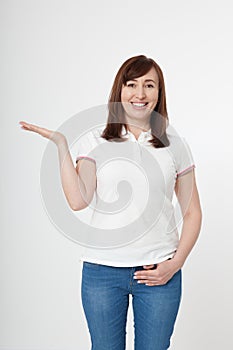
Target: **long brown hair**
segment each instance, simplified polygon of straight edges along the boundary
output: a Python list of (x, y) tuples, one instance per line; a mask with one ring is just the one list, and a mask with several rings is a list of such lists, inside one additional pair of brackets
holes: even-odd
[(154, 109), (151, 114), (150, 122), (152, 137), (152, 139), (148, 141), (156, 148), (160, 148), (168, 146), (170, 144), (166, 133), (166, 128), (168, 119), (166, 103), (166, 99), (164, 79), (162, 71), (158, 64), (154, 60), (143, 55), (139, 55), (130, 58), (123, 63), (116, 75), (110, 94), (108, 102), (108, 115), (107, 124), (101, 136), (107, 140), (113, 140), (117, 139), (120, 141), (125, 141), (121, 138), (122, 126), (124, 125), (127, 131), (127, 125), (124, 116), (124, 110), (121, 101), (121, 94), (122, 86), (126, 85), (127, 81), (137, 78), (144, 75), (149, 72), (152, 67), (154, 67), (158, 75), (159, 81), (159, 92), (158, 101)]

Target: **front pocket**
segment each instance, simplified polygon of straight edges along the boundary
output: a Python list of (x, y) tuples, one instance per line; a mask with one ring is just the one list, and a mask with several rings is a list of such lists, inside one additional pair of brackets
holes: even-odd
[(94, 269), (99, 268), (100, 265), (96, 263), (88, 262), (87, 261), (83, 261), (83, 267), (94, 268)]

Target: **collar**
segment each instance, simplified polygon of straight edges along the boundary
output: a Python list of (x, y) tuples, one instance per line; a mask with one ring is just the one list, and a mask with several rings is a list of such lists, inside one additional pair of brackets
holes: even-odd
[[(152, 135), (151, 132), (151, 127), (149, 130), (145, 131), (141, 131), (141, 132), (137, 140), (140, 144), (141, 142), (143, 143), (147, 141), (149, 138), (150, 140)], [(128, 130), (128, 132), (126, 129), (124, 125), (122, 125), (122, 136), (124, 136), (132, 141), (136, 141), (136, 139), (133, 133)]]
[[(132, 134), (132, 131), (131, 133), (128, 129), (127, 131), (124, 125), (122, 125), (122, 135)], [(151, 136), (151, 127), (149, 130), (145, 131), (141, 131), (140, 135), (146, 135)]]

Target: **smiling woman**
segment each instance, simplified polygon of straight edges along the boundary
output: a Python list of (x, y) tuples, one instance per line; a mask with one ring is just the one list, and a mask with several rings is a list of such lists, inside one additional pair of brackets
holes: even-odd
[[(195, 179), (195, 165), (190, 148), (186, 140), (169, 131), (164, 80), (161, 69), (153, 59), (140, 55), (131, 58), (124, 62), (116, 75), (110, 95), (108, 106), (109, 111), (106, 125), (87, 132), (77, 143), (76, 168), (73, 164), (66, 139), (63, 134), (21, 121), (21, 127), (25, 130), (36, 132), (54, 142), (58, 149), (62, 187), (70, 207), (75, 211), (83, 210), (89, 203), (96, 193), (96, 205), (93, 212), (91, 225), (95, 228), (100, 228), (108, 235), (116, 235), (115, 228), (119, 228), (128, 238), (133, 230), (130, 220), (138, 226), (141, 236), (130, 242), (126, 239), (127, 244), (107, 249), (94, 245), (87, 247), (81, 259), (83, 263), (81, 293), (83, 306), (92, 342), (92, 350), (125, 350), (127, 313), (130, 293), (132, 297), (135, 333), (135, 350), (166, 350), (169, 346), (181, 299), (181, 270), (199, 235), (202, 217), (198, 192)], [(176, 225), (172, 200), (175, 192), (183, 217), (183, 224), (180, 237)], [(129, 201), (125, 190), (120, 196), (116, 189), (119, 183), (127, 180), (134, 192)], [(141, 180), (141, 173), (146, 174), (146, 182)], [(109, 157), (106, 162), (105, 152)], [(122, 196), (123, 200), (117, 201)]]
[(152, 137), (150, 143), (157, 148), (169, 146), (169, 141), (166, 134), (166, 130), (168, 119), (166, 103), (166, 97), (164, 80), (162, 70), (154, 60), (143, 55), (139, 55), (131, 58), (125, 61), (119, 70), (114, 81), (109, 100), (109, 113), (107, 122), (107, 126), (102, 135), (106, 140), (110, 140), (114, 138), (121, 138), (121, 132), (123, 124), (129, 130), (134, 131), (138, 137), (137, 131), (139, 126), (143, 131), (151, 128)]
[(158, 76), (154, 67), (152, 67), (148, 73), (139, 78), (127, 81), (123, 87), (121, 93), (121, 100), (123, 107), (125, 111), (125, 116), (127, 124), (134, 124), (136, 118), (145, 123), (144, 128), (149, 130), (150, 126), (150, 117), (151, 113), (154, 109), (157, 104), (159, 95), (159, 85)]
[[(152, 216), (156, 224), (138, 239), (130, 244), (114, 249), (100, 249), (86, 248), (83, 256), (82, 287), (82, 302), (91, 337), (93, 349), (99, 350), (108, 349), (125, 350), (125, 331), (129, 298), (132, 293), (135, 334), (135, 347), (139, 350), (164, 350), (168, 349), (181, 299), (181, 269), (199, 234), (201, 223), (201, 211), (194, 171), (195, 166), (191, 151), (185, 139), (173, 134), (169, 131), (164, 80), (161, 69), (153, 59), (140, 55), (128, 59), (119, 70), (114, 81), (109, 100), (109, 110), (107, 126), (87, 135), (90, 142), (90, 148), (98, 148), (99, 143), (107, 142), (110, 150), (110, 141), (132, 141), (132, 161), (138, 160), (139, 168), (145, 166), (143, 155), (146, 149), (154, 158), (159, 166), (153, 168), (147, 179), (150, 184), (150, 195), (156, 199), (152, 208)], [(140, 185), (140, 181), (134, 186), (133, 181), (137, 172), (130, 167), (108, 163), (108, 170), (99, 164), (98, 152), (95, 157), (97, 170), (97, 206), (100, 199), (110, 203), (116, 201), (114, 186), (127, 176), (140, 200), (127, 217), (127, 210), (123, 210), (115, 215), (103, 215), (97, 211), (93, 216), (92, 224), (96, 227), (102, 224), (104, 228), (111, 230), (116, 224), (127, 227), (128, 217), (133, 217), (139, 212), (143, 222), (148, 222), (149, 215), (144, 214), (141, 205), (146, 197), (146, 189)], [(172, 201), (174, 191), (177, 196), (184, 219), (180, 240), (176, 226)], [(85, 149), (80, 142), (80, 152), (84, 155)], [(85, 153), (88, 157), (88, 148)]]

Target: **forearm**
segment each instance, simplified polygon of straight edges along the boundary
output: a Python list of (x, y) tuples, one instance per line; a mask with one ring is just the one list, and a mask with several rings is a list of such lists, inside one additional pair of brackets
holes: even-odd
[(200, 232), (202, 219), (202, 214), (200, 210), (185, 215), (182, 228), (181, 235), (178, 247), (175, 255), (173, 259), (174, 263), (176, 263), (179, 268), (181, 268), (195, 244), (198, 238)]
[(84, 199), (86, 195), (85, 187), (81, 179), (78, 175), (73, 163), (69, 150), (68, 145), (66, 139), (65, 139), (60, 142), (57, 145), (59, 160), (60, 169), (60, 173), (62, 185), (63, 190), (70, 207), (74, 210), (77, 210), (77, 207), (81, 209), (84, 203)]

